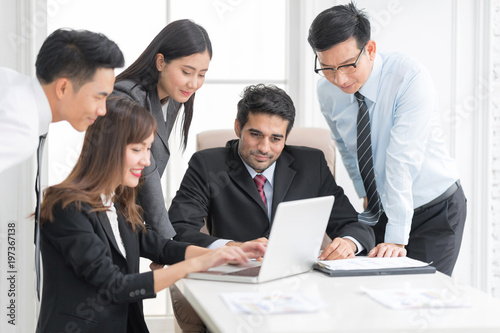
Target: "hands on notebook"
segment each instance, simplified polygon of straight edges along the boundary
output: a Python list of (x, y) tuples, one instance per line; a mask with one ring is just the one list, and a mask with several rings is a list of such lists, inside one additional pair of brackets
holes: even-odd
[(347, 238), (343, 238), (337, 237), (323, 250), (319, 257), (319, 260), (333, 260), (350, 258), (354, 258), (357, 250), (357, 247), (353, 241)]

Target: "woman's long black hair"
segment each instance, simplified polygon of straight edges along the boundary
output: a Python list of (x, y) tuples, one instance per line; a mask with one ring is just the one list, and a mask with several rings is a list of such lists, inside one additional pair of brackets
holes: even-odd
[[(156, 66), (156, 57), (158, 53), (162, 54), (166, 63), (176, 59), (198, 53), (208, 52), (211, 60), (212, 56), (212, 46), (207, 32), (204, 28), (190, 20), (184, 19), (175, 21), (167, 25), (152, 41), (134, 63), (117, 76), (116, 82), (124, 80), (130, 80), (142, 86), (147, 90), (157, 89), (159, 77), (159, 72)], [(193, 108), (195, 93), (184, 103), (184, 114), (182, 124), (183, 148), (186, 147), (190, 126), (193, 115)]]

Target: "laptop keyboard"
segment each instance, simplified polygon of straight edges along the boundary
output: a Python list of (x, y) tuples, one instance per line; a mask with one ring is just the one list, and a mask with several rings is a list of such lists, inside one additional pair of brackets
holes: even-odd
[(256, 267), (252, 267), (228, 273), (225, 275), (240, 276), (249, 276), (251, 277), (258, 276), (261, 266), (254, 266)]

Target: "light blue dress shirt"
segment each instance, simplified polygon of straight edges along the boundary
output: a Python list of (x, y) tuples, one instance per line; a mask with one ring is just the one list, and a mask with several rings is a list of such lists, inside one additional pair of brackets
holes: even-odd
[[(414, 210), (436, 198), (447, 190), (459, 177), (455, 163), (447, 152), (440, 123), (440, 117), (435, 88), (430, 76), (416, 61), (399, 53), (376, 54), (372, 71), (367, 81), (359, 91), (364, 97), (370, 113), (372, 147), (377, 188), (388, 220), (384, 242), (402, 244), (407, 244)], [(356, 127), (358, 104), (353, 94), (346, 94), (323, 77), (318, 83), (318, 97), (321, 111), (330, 127), (332, 134), (358, 195), (363, 198), (366, 194), (359, 171), (357, 157)]]

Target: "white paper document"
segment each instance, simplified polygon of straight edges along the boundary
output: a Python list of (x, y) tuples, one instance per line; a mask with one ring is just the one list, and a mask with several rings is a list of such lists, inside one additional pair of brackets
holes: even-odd
[(311, 296), (299, 293), (290, 293), (284, 294), (252, 292), (235, 292), (231, 293), (224, 293), (220, 295), (232, 312), (250, 314), (273, 314), (315, 312), (326, 306), (324, 302)]
[(380, 269), (403, 268), (424, 267), (430, 264), (406, 257), (385, 257), (383, 258), (358, 257), (351, 259), (321, 261), (317, 262), (331, 270), (375, 270)]
[(383, 305), (392, 309), (405, 309), (428, 308), (469, 307), (470, 303), (448, 289), (415, 289), (411, 288), (399, 289), (387, 289), (377, 290), (362, 288), (365, 293), (373, 299)]

